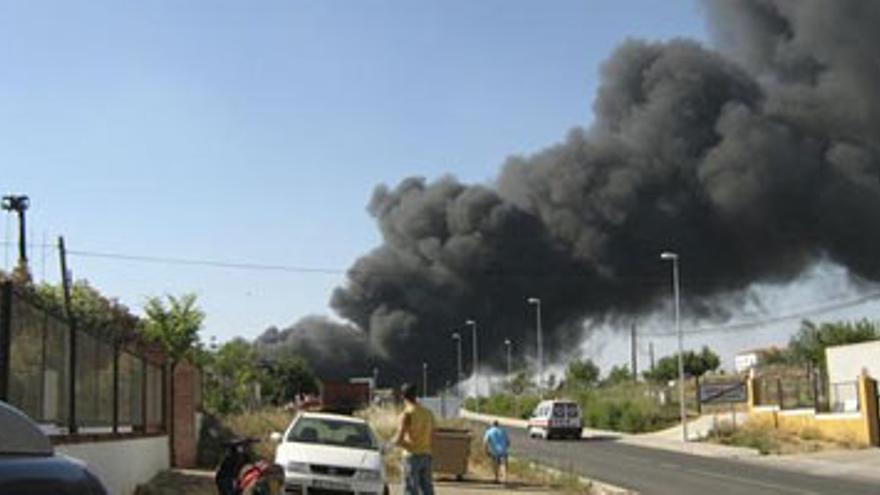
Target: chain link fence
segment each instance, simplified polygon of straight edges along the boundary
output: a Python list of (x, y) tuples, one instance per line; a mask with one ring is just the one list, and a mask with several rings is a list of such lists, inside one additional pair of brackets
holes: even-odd
[[(123, 328), (93, 329), (77, 327), (73, 336), (73, 327), (68, 319), (42, 306), (36, 297), (5, 282), (0, 287), (0, 397), (18, 408), (40, 423), (48, 433), (123, 433), (132, 432), (153, 433), (165, 430), (164, 399), (165, 367), (162, 356), (131, 337), (130, 332)], [(71, 370), (73, 370), (73, 397), (71, 397)], [(71, 341), (75, 342), (75, 353), (71, 353)]]

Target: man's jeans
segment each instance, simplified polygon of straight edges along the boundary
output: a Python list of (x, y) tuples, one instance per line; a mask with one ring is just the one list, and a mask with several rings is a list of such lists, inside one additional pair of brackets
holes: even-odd
[(412, 455), (403, 457), (404, 485), (404, 495), (434, 495), (432, 481), (432, 459), (430, 455)]

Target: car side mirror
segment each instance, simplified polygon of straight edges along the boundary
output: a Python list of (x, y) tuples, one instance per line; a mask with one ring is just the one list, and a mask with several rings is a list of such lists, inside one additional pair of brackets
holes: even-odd
[(392, 445), (389, 443), (382, 443), (379, 447), (379, 451), (382, 456), (387, 455), (392, 449)]
[(269, 437), (272, 442), (277, 443), (281, 443), (283, 438), (281, 433), (277, 432), (272, 432)]

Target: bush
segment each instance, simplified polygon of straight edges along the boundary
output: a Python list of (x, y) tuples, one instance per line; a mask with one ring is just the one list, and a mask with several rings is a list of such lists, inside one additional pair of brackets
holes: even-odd
[(663, 429), (676, 423), (678, 416), (673, 407), (660, 405), (649, 393), (649, 388), (643, 384), (624, 383), (612, 386), (607, 386), (592, 390), (581, 390), (571, 391), (568, 395), (579, 402), (584, 412), (585, 425), (593, 428), (634, 433), (648, 432)]
[(467, 398), (464, 403), (464, 407), (471, 411), (476, 411), (478, 406), (478, 410), (482, 413), (493, 415), (518, 418), (527, 419), (540, 401), (539, 397), (535, 395), (525, 395), (495, 394), (489, 397), (480, 397), (478, 402), (473, 398)]

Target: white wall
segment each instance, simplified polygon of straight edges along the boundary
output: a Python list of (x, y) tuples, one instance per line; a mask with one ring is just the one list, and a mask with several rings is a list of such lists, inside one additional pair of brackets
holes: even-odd
[(869, 375), (876, 379), (880, 379), (880, 340), (862, 343), (831, 347), (826, 349), (826, 355), (828, 367), (829, 383), (849, 382), (856, 381), (863, 368), (867, 369)]
[(145, 483), (159, 472), (169, 468), (169, 436), (154, 437), (109, 441), (55, 445), (55, 453), (64, 454), (79, 459), (87, 463), (88, 469), (101, 479), (112, 495), (131, 495), (138, 484)]

